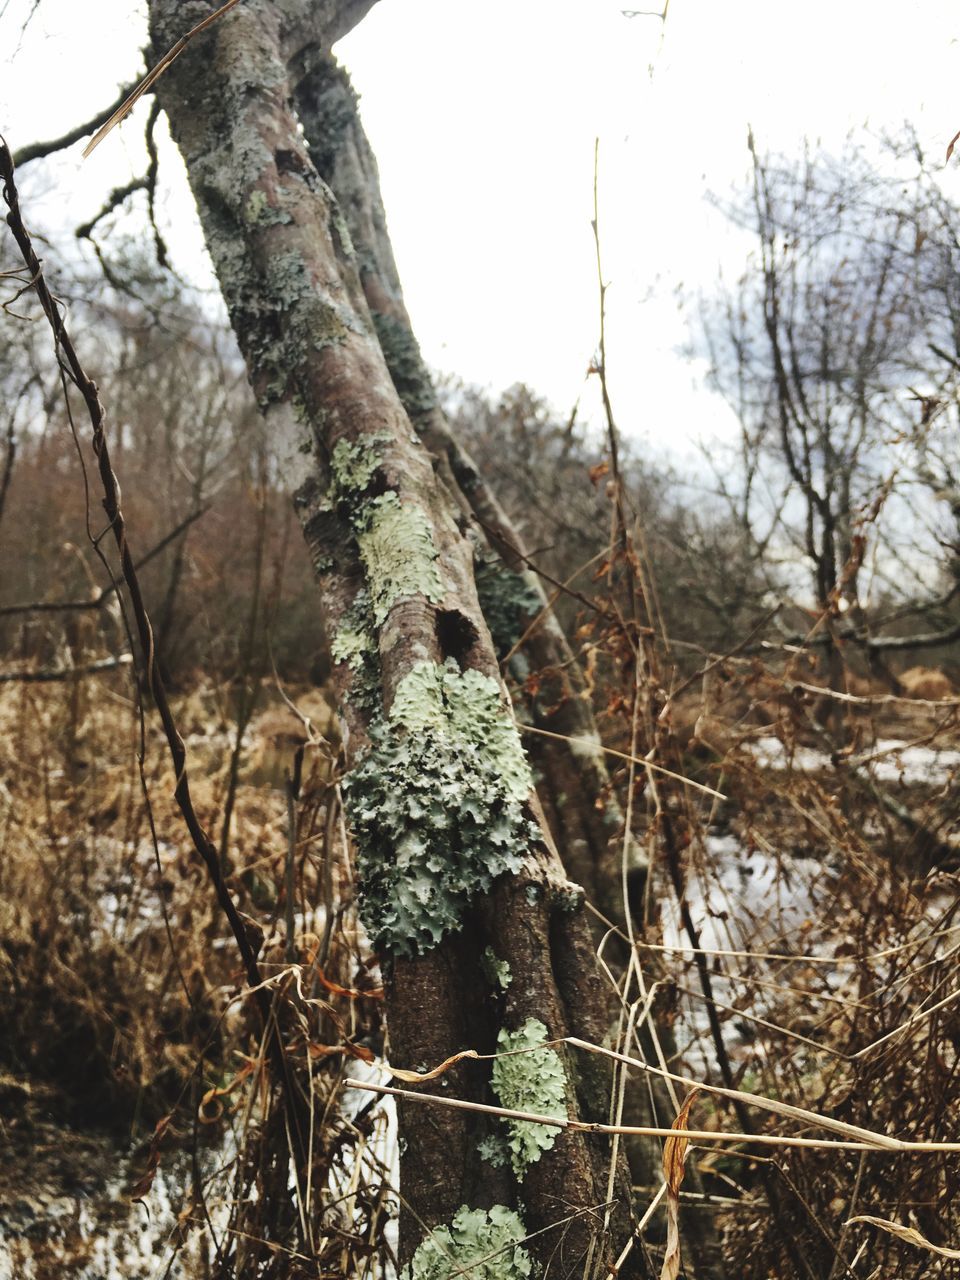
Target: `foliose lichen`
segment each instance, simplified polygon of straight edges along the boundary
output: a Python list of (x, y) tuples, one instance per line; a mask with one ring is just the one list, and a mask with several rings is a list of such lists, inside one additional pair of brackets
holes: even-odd
[(511, 650), (521, 635), (525, 620), (538, 613), (542, 607), (541, 597), (527, 575), (510, 570), (498, 559), (486, 554), (478, 562), (475, 569), (475, 579), (480, 606), (498, 653), (501, 659)]
[(532, 789), (532, 775), (515, 725), (501, 698), (500, 688), (492, 678), (476, 670), (461, 672), (455, 660), (449, 658), (442, 666), (428, 662), (417, 663), (398, 687), (391, 710), (391, 719), (413, 732), (432, 729), (457, 741), (470, 739), (480, 747), (487, 768), (497, 771), (510, 796), (522, 802)]
[(256, 189), (249, 196), (243, 208), (244, 221), (250, 226), (264, 226), (289, 224), (294, 220), (289, 211), (272, 204), (267, 195), (262, 189)]
[(437, 1227), (418, 1247), (410, 1263), (402, 1273), (402, 1280), (450, 1280), (455, 1276), (468, 1275), (474, 1280), (523, 1280), (534, 1275), (534, 1263), (521, 1243), (527, 1235), (522, 1221), (516, 1212), (502, 1205), (494, 1205), (489, 1211), (462, 1206), (456, 1213), (449, 1227)]
[(280, 371), (288, 373), (291, 368), (296, 368), (304, 350), (311, 348), (317, 350), (344, 342), (350, 333), (364, 333), (363, 325), (348, 305), (318, 290), (314, 277), (302, 255), (293, 249), (274, 253), (269, 259), (268, 268), (271, 296), (284, 299), (279, 348)]
[(415, 337), (408, 324), (396, 316), (387, 313), (374, 311), (373, 318), (378, 338), (391, 379), (405, 409), (412, 420), (433, 410), (438, 403), (435, 390)]
[(585, 901), (585, 892), (581, 886), (569, 881), (556, 889), (554, 895), (554, 901), (559, 910), (566, 914), (571, 915), (576, 913), (582, 909)]
[(378, 627), (385, 621), (393, 604), (400, 598), (421, 594), (434, 604), (443, 600), (443, 586), (437, 566), (437, 552), (426, 515), (418, 507), (402, 504), (396, 492), (388, 491), (366, 504), (362, 514), (362, 526), (358, 532), (358, 546), (365, 567), (374, 620)]
[[(512, 1033), (503, 1028), (498, 1035), (498, 1054), (493, 1066), (491, 1082), (495, 1094), (505, 1108), (563, 1119), (567, 1118), (565, 1073), (560, 1055), (546, 1044), (548, 1034), (546, 1026), (538, 1019), (530, 1018), (522, 1027)], [(506, 1120), (507, 1140), (512, 1168), (517, 1179), (522, 1179), (528, 1167), (553, 1146), (561, 1129), (532, 1122)]]
[(339, 205), (331, 192), (330, 226), (335, 239), (339, 244), (340, 251), (344, 259), (350, 263), (356, 263), (356, 252), (347, 221)]
[(336, 497), (341, 499), (360, 494), (368, 487), (382, 459), (381, 446), (390, 439), (385, 433), (374, 433), (362, 437), (355, 441), (339, 440), (333, 450), (331, 458), (331, 479)]
[(491, 1133), (477, 1143), (477, 1151), (480, 1157), (496, 1168), (507, 1168), (510, 1164), (510, 1152), (505, 1139), (501, 1133)]
[(532, 781), (518, 736), (495, 681), (476, 671), (460, 672), (454, 660), (441, 667), (429, 662), (418, 663), (398, 686), (389, 717), (370, 726), (371, 748), (348, 777), (344, 785), (348, 814), (358, 849), (362, 918), (378, 950), (397, 955), (423, 954), (437, 945), (445, 935), (459, 928), (466, 910), (502, 873), (519, 871), (538, 830), (523, 809)]
[(488, 946), (481, 956), (481, 968), (488, 982), (503, 991), (507, 989), (512, 981), (512, 974), (508, 962), (499, 960), (492, 948)]
[(331, 655), (335, 663), (345, 661), (353, 670), (359, 670), (366, 654), (370, 651), (372, 638), (367, 631), (345, 624), (339, 628), (331, 644)]
[(375, 713), (380, 704), (380, 688), (381, 682), (380, 659), (368, 593), (361, 588), (343, 616), (330, 644), (331, 659), (336, 663), (344, 662), (350, 667), (352, 675), (345, 696), (356, 706), (369, 713)]

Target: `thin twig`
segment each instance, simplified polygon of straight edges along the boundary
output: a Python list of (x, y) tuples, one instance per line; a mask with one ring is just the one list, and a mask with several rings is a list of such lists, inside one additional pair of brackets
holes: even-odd
[(142, 96), (149, 90), (182, 52), (193, 38), (208, 28), (237, 4), (239, 0), (228, 0), (223, 5), (196, 25), (173, 45), (139, 83), (97, 132), (82, 152), (83, 158), (87, 158), (100, 143), (129, 113)]
[[(418, 1102), (491, 1115), (502, 1119), (543, 1125), (560, 1129), (608, 1135), (663, 1137), (676, 1137), (677, 1130), (671, 1127), (643, 1126), (618, 1126), (597, 1122), (575, 1120), (510, 1109), (432, 1094), (428, 1094), (347, 1078), (344, 1087), (402, 1098), (406, 1101)], [(855, 1151), (893, 1154), (960, 1153), (960, 1142), (946, 1143), (897, 1140), (874, 1134), (875, 1140), (825, 1140), (784, 1135), (740, 1133), (727, 1131), (685, 1130), (686, 1137), (697, 1142), (765, 1145), (839, 1151)]]

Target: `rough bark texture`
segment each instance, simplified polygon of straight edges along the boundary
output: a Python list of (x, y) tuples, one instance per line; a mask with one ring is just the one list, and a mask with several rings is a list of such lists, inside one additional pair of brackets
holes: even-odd
[[(398, 1066), (430, 1065), (467, 1046), (490, 1050), (499, 1036), (539, 1024), (548, 1038), (582, 1033), (596, 995), (583, 911), (566, 878), (532, 791), (523, 799), (523, 819), (510, 789), (527, 766), (515, 754), (496, 653), (477, 595), (469, 517), (436, 473), (432, 456), (413, 429), (384, 360), (384, 316), (405, 317), (393, 268), (392, 307), (371, 315), (372, 273), (354, 250), (349, 228), (298, 127), (287, 63), (303, 56), (311, 26), (318, 50), (369, 6), (246, 0), (185, 53), (160, 85), (160, 96), (188, 169), (208, 245), (255, 392), (276, 441), (313, 560), (333, 651), (350, 765), (388, 757), (395, 763), (424, 745), (450, 749), (449, 771), (458, 769), (459, 733), (479, 760), (503, 760), (488, 782), (514, 871), (497, 877), (489, 892), (464, 891), (456, 901), (458, 920), (431, 945), (382, 933), (391, 1043)], [(490, 1127), (468, 1114), (421, 1106), (413, 1116), (403, 1113), (401, 1253), (412, 1261), (427, 1232), (446, 1226), (459, 1207), (522, 1206), (524, 1231), (538, 1234), (524, 1246), (557, 1276), (603, 1272), (629, 1230), (628, 1189), (621, 1168), (609, 1239), (600, 1230), (607, 1183), (607, 1146), (567, 1131), (534, 1158), (516, 1158), (511, 1173), (481, 1157), (477, 1141)], [(163, 49), (207, 11), (208, 5), (151, 0), (154, 46)], [(561, 1053), (567, 1107), (588, 1114), (604, 1096), (591, 1072), (576, 1073)], [(476, 1068), (449, 1074), (432, 1089), (489, 1101), (489, 1073)], [(481, 707), (489, 741), (474, 742), (469, 717), (457, 712), (457, 698), (486, 698), (493, 688), (495, 707)], [(400, 874), (400, 844), (379, 860), (367, 851), (367, 890), (378, 873)], [(508, 963), (514, 978), (504, 990), (482, 973), (486, 953)], [(452, 786), (435, 804), (475, 812), (478, 797)], [(553, 924), (563, 915), (563, 930), (580, 941), (558, 963)], [(415, 826), (403, 833), (403, 849), (420, 839)], [(402, 786), (389, 803), (410, 800)], [(425, 430), (418, 407), (410, 401), (416, 424)]]

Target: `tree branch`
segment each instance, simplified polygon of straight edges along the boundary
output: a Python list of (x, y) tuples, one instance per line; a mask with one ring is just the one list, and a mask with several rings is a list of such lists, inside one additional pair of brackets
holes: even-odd
[(130, 665), (133, 660), (131, 654), (122, 654), (118, 656), (97, 660), (83, 666), (0, 673), (0, 684), (17, 682), (22, 683), (47, 683), (77, 679), (89, 675), (99, 674), (119, 669)]
[(36, 159), (42, 158), (67, 148), (98, 129), (111, 118), (133, 90), (135, 83), (123, 85), (113, 102), (91, 119), (76, 127), (56, 139), (29, 144), (13, 154), (13, 168), (21, 168), (26, 164)]
[[(0, 608), (0, 618), (30, 613), (70, 612), (99, 609), (113, 593), (118, 584), (114, 582), (104, 588), (96, 595), (86, 600), (46, 602), (42, 601), (11, 605)], [(148, 552), (135, 563), (134, 568), (138, 571), (160, 554), (193, 523), (209, 511), (211, 504), (207, 503), (192, 512)]]

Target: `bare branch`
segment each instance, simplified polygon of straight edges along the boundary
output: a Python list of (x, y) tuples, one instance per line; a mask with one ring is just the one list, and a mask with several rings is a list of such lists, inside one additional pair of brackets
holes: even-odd
[(120, 90), (117, 98), (110, 105), (99, 112), (91, 119), (73, 128), (59, 138), (29, 144), (13, 154), (13, 163), (15, 168), (20, 168), (34, 160), (48, 156), (71, 146), (99, 128), (116, 113), (117, 109), (129, 96), (135, 86), (127, 83)]

